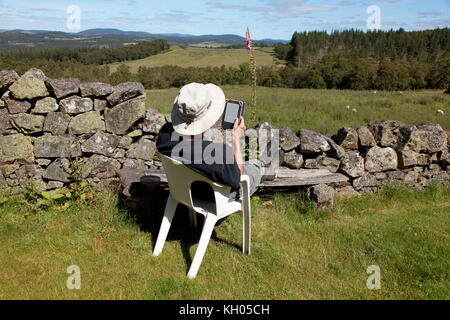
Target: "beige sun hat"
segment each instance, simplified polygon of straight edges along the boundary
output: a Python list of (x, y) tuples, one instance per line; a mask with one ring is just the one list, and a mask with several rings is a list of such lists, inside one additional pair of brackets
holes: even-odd
[(179, 94), (174, 101), (174, 105), (171, 116), (172, 120), (172, 124), (176, 132), (182, 135), (197, 135), (202, 133), (209, 129), (219, 120), (223, 113), (225, 108), (225, 95), (221, 88), (213, 84), (207, 84), (191, 83), (181, 88)]

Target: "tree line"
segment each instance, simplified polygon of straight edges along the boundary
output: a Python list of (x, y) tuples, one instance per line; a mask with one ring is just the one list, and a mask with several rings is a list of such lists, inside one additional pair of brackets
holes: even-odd
[[(258, 67), (257, 74), (257, 85), (270, 87), (343, 89), (364, 90), (449, 89), (450, 71), (449, 28), (423, 31), (407, 32), (401, 29), (397, 31), (375, 31), (365, 32), (353, 30), (334, 32), (330, 34), (323, 32), (315, 32), (294, 33), (290, 44), (278, 44), (274, 46), (275, 55), (280, 59), (287, 61), (286, 66), (282, 64)], [(151, 67), (140, 67), (137, 73), (132, 73), (124, 63), (114, 72), (110, 72), (107, 63), (138, 59), (167, 50), (169, 46), (165, 40), (155, 40), (121, 48), (109, 49), (63, 49), (40, 51), (12, 52), (0, 55), (0, 69), (14, 69), (21, 74), (31, 67), (41, 68), (49, 77), (76, 77), (83, 81), (101, 81), (116, 84), (127, 81), (139, 81), (148, 89), (158, 88), (179, 87), (189, 82), (214, 83), (218, 85), (249, 85), (251, 80), (251, 72), (248, 62), (236, 67), (210, 67), (206, 68), (192, 67), (186, 68), (175, 66)]]
[[(387, 58), (377, 63), (370, 59), (361, 58), (356, 60), (344, 55), (327, 55), (322, 61), (305, 68), (298, 68), (292, 65), (279, 68), (274, 68), (266, 66), (257, 69), (257, 82), (258, 86), (296, 88), (337, 89), (368, 90), (377, 89), (379, 90), (436, 89), (446, 89), (450, 82), (450, 57), (443, 58), (432, 64), (419, 62), (393, 61)], [(110, 75), (110, 82), (116, 84), (126, 81), (140, 81), (146, 89), (178, 87), (190, 82), (209, 83), (214, 83), (218, 85), (249, 85), (251, 80), (251, 71), (248, 63), (243, 63), (238, 68), (228, 67), (215, 67), (199, 68), (193, 67), (185, 68), (177, 66), (149, 67), (140, 67), (137, 73), (132, 73), (127, 65), (122, 65)]]
[(75, 48), (49, 49), (41, 50), (26, 49), (4, 52), (0, 53), (0, 62), (4, 65), (18, 68), (25, 64), (34, 65), (36, 63), (42, 63), (46, 61), (50, 64), (53, 62), (62, 63), (79, 63), (85, 65), (103, 65), (111, 63), (135, 60), (144, 58), (167, 50), (171, 47), (166, 40), (158, 39), (151, 41), (142, 41), (132, 45), (124, 46), (120, 48), (85, 48), (87, 47)]

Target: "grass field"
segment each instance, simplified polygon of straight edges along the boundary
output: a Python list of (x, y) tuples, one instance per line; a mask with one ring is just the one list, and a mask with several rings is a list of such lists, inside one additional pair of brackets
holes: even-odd
[[(349, 126), (355, 128), (361, 125), (365, 125), (372, 120), (383, 119), (399, 120), (411, 124), (417, 124), (429, 121), (440, 124), (444, 130), (450, 131), (450, 96), (437, 92), (428, 91), (418, 92), (406, 91), (402, 93), (398, 92), (385, 92), (337, 90), (292, 89), (257, 87), (257, 108), (255, 121), (251, 121), (251, 112), (248, 108), (245, 119), (247, 126), (263, 121), (268, 121), (277, 127), (282, 126), (288, 126), (295, 131), (301, 128), (315, 130), (325, 134), (334, 133), (343, 126)], [(147, 107), (157, 108), (166, 114), (171, 111), (174, 99), (180, 89), (172, 88), (163, 90), (147, 90)], [(251, 103), (251, 88), (247, 86), (222, 86), (227, 98), (240, 99)], [(444, 116), (435, 112), (439, 109), (444, 110)], [(352, 112), (353, 108), (357, 108), (357, 112)], [(350, 105), (350, 109), (345, 108)]]
[[(387, 187), (375, 195), (337, 201), (332, 212), (315, 212), (312, 205), (295, 193), (259, 194), (252, 198), (252, 255), (248, 257), (241, 254), (242, 232), (242, 214), (235, 214), (216, 227), (196, 280), (188, 280), (186, 274), (197, 246), (199, 233), (189, 229), (187, 215), (181, 211), (177, 216), (162, 255), (156, 258), (151, 255), (161, 219), (161, 214), (142, 217), (129, 210), (115, 193), (104, 193), (90, 206), (78, 202), (64, 212), (53, 208), (36, 212), (30, 209), (30, 204), (18, 198), (0, 196), (0, 299), (449, 299), (450, 227), (450, 187), (434, 185), (425, 191), (416, 192), (398, 187)], [(269, 121), (276, 126), (287, 125), (293, 129), (306, 128), (330, 134), (345, 125), (355, 127), (376, 119), (397, 119), (408, 123), (437, 122), (446, 130), (450, 130), (450, 98), (437, 92), (383, 92), (258, 88), (258, 107), (255, 121)], [(169, 113), (178, 89), (147, 90), (147, 107), (159, 108), (162, 112)], [(81, 271), (81, 290), (66, 289), (67, 267), (78, 265)], [(381, 271), (381, 290), (368, 290), (366, 268), (377, 264)], [(251, 101), (251, 88), (243, 86), (223, 86), (228, 97)], [(436, 109), (444, 110), (445, 115), (437, 115)], [(247, 123), (252, 124), (248, 116), (251, 110), (247, 110)]]
[[(157, 230), (148, 231), (134, 220), (113, 194), (104, 194), (94, 207), (78, 204), (64, 212), (50, 209), (36, 214), (30, 214), (27, 205), (13, 198), (0, 206), (0, 299), (449, 299), (450, 279), (449, 275), (450, 189), (440, 186), (433, 186), (424, 192), (415, 193), (401, 188), (387, 188), (375, 195), (337, 202), (332, 212), (315, 213), (310, 204), (301, 200), (297, 194), (260, 195), (252, 198), (252, 255), (247, 257), (241, 253), (242, 219), (240, 214), (233, 215), (217, 226), (196, 279), (188, 280), (186, 274), (197, 245), (199, 234), (186, 228), (188, 216), (178, 213), (162, 255), (156, 258), (151, 255)], [(381, 273), (381, 290), (369, 290), (366, 286), (367, 268), (372, 265), (379, 265)], [(79, 266), (81, 273), (81, 290), (66, 289), (67, 268), (72, 265)], [(157, 226), (160, 222), (160, 216), (148, 217)]]
[[(225, 49), (203, 48), (191, 48), (193, 47), (183, 48), (175, 46), (168, 52), (138, 60), (129, 61), (125, 62), (110, 64), (110, 69), (113, 73), (122, 64), (128, 65), (131, 69), (131, 72), (136, 72), (140, 66), (151, 67), (159, 67), (167, 65), (174, 65), (184, 67), (220, 67), (224, 65), (227, 67), (237, 67), (243, 63), (249, 62), (248, 49)], [(259, 66), (267, 65), (271, 66), (276, 58), (272, 57), (272, 48), (264, 48), (262, 49), (255, 49), (255, 58)]]

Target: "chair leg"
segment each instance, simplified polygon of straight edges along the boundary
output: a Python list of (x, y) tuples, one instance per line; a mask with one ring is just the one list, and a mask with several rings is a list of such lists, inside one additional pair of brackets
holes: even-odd
[(244, 205), (243, 214), (243, 253), (249, 255), (250, 255), (251, 249), (251, 213), (249, 208), (247, 209)]
[(249, 255), (250, 255), (251, 247), (251, 209), (250, 196), (249, 192), (247, 185), (247, 188), (243, 188), (244, 190), (242, 206), (243, 220), (243, 253)]
[(165, 242), (176, 210), (178, 203), (173, 199), (171, 195), (169, 195), (166, 206), (164, 214), (154, 249), (153, 256), (157, 256), (161, 254)]
[(211, 213), (208, 213), (204, 223), (202, 232), (199, 243), (188, 273), (188, 277), (192, 279), (196, 277), (196, 276), (205, 253), (211, 236), (215, 225), (217, 221), (217, 216)]

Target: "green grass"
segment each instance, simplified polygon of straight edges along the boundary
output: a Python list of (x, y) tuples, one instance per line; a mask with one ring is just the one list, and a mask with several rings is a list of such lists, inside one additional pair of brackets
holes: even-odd
[[(288, 126), (294, 130), (301, 128), (315, 130), (325, 134), (334, 133), (343, 126), (349, 126), (355, 128), (377, 119), (387, 119), (404, 121), (409, 124), (417, 124), (429, 121), (440, 124), (444, 130), (450, 131), (450, 96), (434, 91), (428, 91), (416, 92), (412, 91), (398, 92), (385, 92), (337, 90), (292, 89), (257, 87), (257, 99), (256, 122), (267, 121), (276, 126)], [(164, 90), (147, 90), (147, 107), (157, 108), (166, 114), (171, 111), (174, 99), (178, 93), (178, 87)], [(227, 97), (251, 102), (251, 86), (221, 86)], [(255, 124), (246, 116), (247, 126)], [(445, 115), (437, 114), (438, 109), (444, 110)], [(357, 109), (356, 113), (352, 111), (353, 107)], [(351, 110), (345, 109), (348, 104)]]
[[(186, 48), (177, 47), (175, 46), (168, 52), (138, 60), (129, 61), (125, 62), (110, 64), (110, 69), (113, 73), (122, 64), (128, 65), (131, 69), (131, 72), (136, 72), (140, 66), (147, 67), (159, 67), (167, 65), (173, 65), (183, 67), (220, 67), (224, 65), (227, 67), (238, 67), (240, 64), (249, 62), (248, 49), (232, 49), (194, 48), (190, 47)], [(271, 48), (255, 49), (255, 58), (259, 66), (272, 65), (274, 60)]]
[[(260, 195), (252, 198), (252, 255), (247, 257), (241, 253), (242, 231), (242, 214), (232, 215), (216, 228), (196, 280), (187, 280), (186, 273), (196, 248), (199, 234), (186, 228), (187, 218), (182, 211), (176, 215), (172, 231), (160, 257), (151, 257), (156, 231), (141, 226), (112, 194), (104, 194), (94, 207), (78, 204), (64, 212), (53, 210), (32, 214), (20, 200), (11, 198), (0, 207), (0, 299), (323, 299), (449, 299), (450, 280), (449, 276), (450, 188), (435, 185), (423, 192), (413, 192), (400, 188), (387, 188), (375, 195), (348, 200), (337, 200), (334, 211), (315, 213), (310, 204), (301, 200), (297, 194)], [(381, 270), (381, 290), (366, 289), (367, 269), (369, 265), (378, 265)], [(78, 265), (81, 270), (81, 290), (66, 289), (67, 269), (71, 265)], [(160, 215), (145, 218), (157, 226), (160, 222)]]

